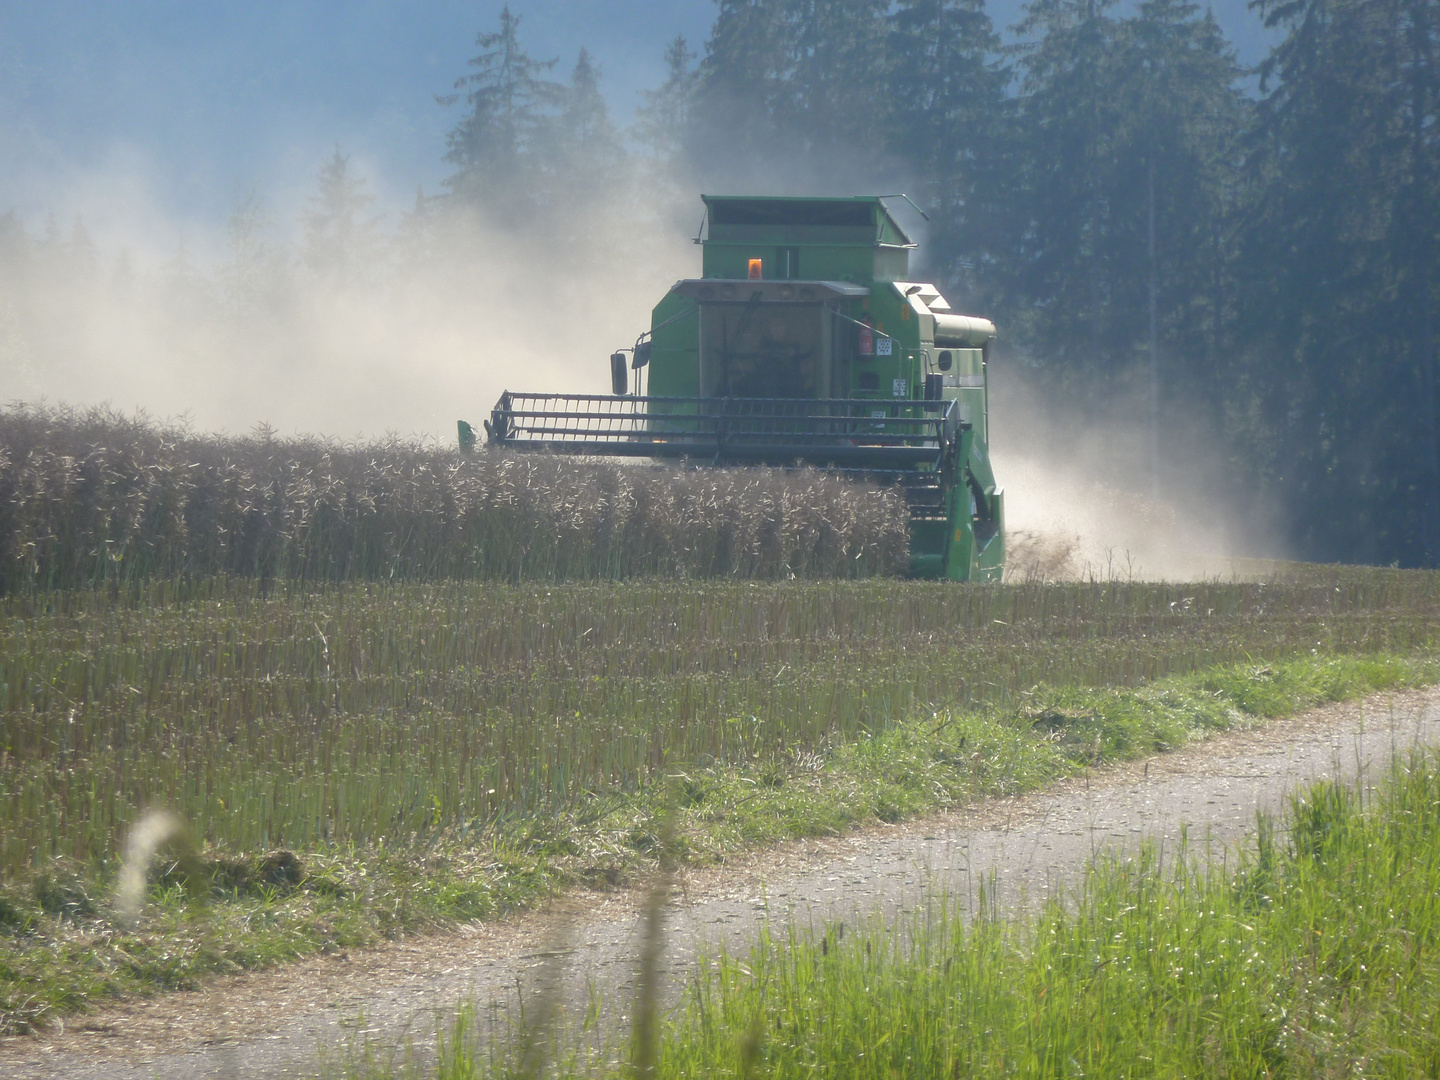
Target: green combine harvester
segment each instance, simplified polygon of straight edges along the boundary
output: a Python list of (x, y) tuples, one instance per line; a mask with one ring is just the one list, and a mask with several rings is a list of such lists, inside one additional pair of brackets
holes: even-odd
[[(818, 466), (864, 482), (902, 486), (908, 501), (912, 576), (977, 581), (999, 581), (1005, 560), (1003, 490), (996, 486), (988, 454), (987, 352), (996, 330), (989, 320), (953, 313), (935, 286), (907, 280), (911, 241), (880, 197), (796, 198), (704, 196), (702, 277), (678, 281), (654, 309), (651, 327), (633, 347), (611, 355), (612, 396), (504, 392), (484, 427), (490, 447), (585, 455), (680, 459), (703, 466)], [(461, 448), (473, 449), (477, 434), (463, 420), (459, 425)]]

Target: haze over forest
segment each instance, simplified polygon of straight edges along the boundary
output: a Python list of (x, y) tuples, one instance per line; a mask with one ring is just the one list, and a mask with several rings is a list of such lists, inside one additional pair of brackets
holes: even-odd
[(1152, 384), (1160, 391), (1161, 479), (1192, 478), (1196, 461), (1226, 513), (1274, 519), (1293, 554), (1307, 558), (1435, 566), (1440, 552), (1440, 464), (1434, 330), (1437, 272), (1436, 50), (1440, 0), (1259, 0), (1272, 45), (1253, 72), (1213, 13), (1183, 0), (1146, 0), (1125, 8), (1099, 0), (1031, 0), (1007, 46), (980, 0), (718, 0), (703, 39), (673, 39), (631, 122), (619, 124), (601, 64), (534, 35), (520, 3), (479, 28), (470, 63), (437, 79), (437, 93), (459, 78), (432, 153), (439, 175), (400, 212), (383, 212), (374, 172), (339, 140), (314, 150), (313, 181), (297, 213), (282, 212), (265, 190), (243, 191), (213, 252), (203, 236), (157, 239), (143, 221), (95, 240), (83, 220), (38, 219), (25, 207), (0, 219), (0, 400), (108, 401), (213, 427), (446, 433), (457, 412), (478, 418), (503, 386), (581, 390), (604, 386), (604, 354), (635, 339), (669, 282), (694, 273), (699, 190), (831, 194), (907, 191), (930, 217), (906, 219), (922, 246), (913, 276), (935, 281), (958, 308), (992, 316), (1002, 329), (995, 379), (1034, 405), (1005, 436), (1062, 455), (1071, 447), (1118, 474), (1143, 451)]

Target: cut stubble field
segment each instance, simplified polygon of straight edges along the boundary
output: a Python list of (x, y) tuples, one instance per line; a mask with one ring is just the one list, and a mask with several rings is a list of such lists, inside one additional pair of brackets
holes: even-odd
[[(242, 579), (147, 585), (120, 599), (88, 591), (0, 601), (0, 710), (7, 795), (0, 817), (0, 867), (11, 874), (39, 870), (56, 858), (101, 868), (114, 857), (116, 839), (148, 805), (163, 805), (192, 822), (204, 841), (231, 851), (408, 844), (445, 832), (604, 807), (607, 798), (631, 795), (662, 772), (767, 763), (776, 771), (818, 764), (839, 746), (870, 738), (921, 713), (1032, 710), (1036, 725), (1075, 743), (1075, 718), (1043, 716), (1048, 691), (1132, 687), (1225, 664), (1262, 664), (1305, 656), (1404, 654), (1432, 647), (1440, 615), (1440, 577), (1406, 572), (1317, 570), (1269, 584), (1080, 584), (969, 589), (907, 583), (692, 584), (680, 582), (514, 587), (486, 585), (267, 587)], [(1031, 782), (992, 761), (985, 770), (995, 791)], [(1098, 732), (1091, 756), (1113, 753), (1125, 733)]]
[[(0, 600), (0, 920), (0, 1017), (11, 1032), (84, 1008), (105, 996), (192, 985), (204, 973), (249, 968), (495, 914), (536, 901), (568, 883), (621, 884), (655, 863), (667, 814), (677, 830), (672, 849), (691, 863), (719, 862), (730, 851), (1026, 790), (1096, 763), (1174, 748), (1201, 731), (1236, 727), (1325, 700), (1435, 681), (1440, 574), (1304, 567), (1265, 583), (1152, 584), (1120, 582), (968, 588), (893, 581), (351, 584), (321, 586), (238, 578), (148, 581), (90, 591), (37, 591)], [(124, 929), (109, 898), (124, 837), (145, 809), (163, 806), (192, 825), (202, 860), (159, 859), (141, 925)]]

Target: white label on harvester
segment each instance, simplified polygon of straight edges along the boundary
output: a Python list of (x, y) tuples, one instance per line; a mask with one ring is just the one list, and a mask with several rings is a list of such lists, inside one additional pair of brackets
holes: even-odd
[(908, 396), (908, 383), (906, 379), (897, 378), (892, 381), (892, 396), (896, 398), (904, 398)]
[(887, 356), (892, 355), (893, 340), (887, 337), (877, 337), (875, 343), (875, 352), (877, 356)]

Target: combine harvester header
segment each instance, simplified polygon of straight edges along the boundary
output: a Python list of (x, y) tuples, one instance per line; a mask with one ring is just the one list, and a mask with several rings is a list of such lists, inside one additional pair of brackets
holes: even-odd
[[(566, 395), (505, 392), (484, 425), (490, 447), (602, 456), (681, 458), (707, 467), (812, 464), (864, 482), (902, 485), (907, 495), (913, 577), (998, 581), (1004, 568), (1004, 492), (996, 486), (989, 459), (987, 357), (996, 328), (986, 319), (956, 314), (934, 286), (907, 280), (911, 241), (880, 197), (792, 198), (704, 196), (702, 277), (678, 281), (653, 310), (651, 327), (633, 347), (611, 355), (612, 395)], [(477, 438), (469, 423), (459, 422), (461, 449), (473, 449)]]

